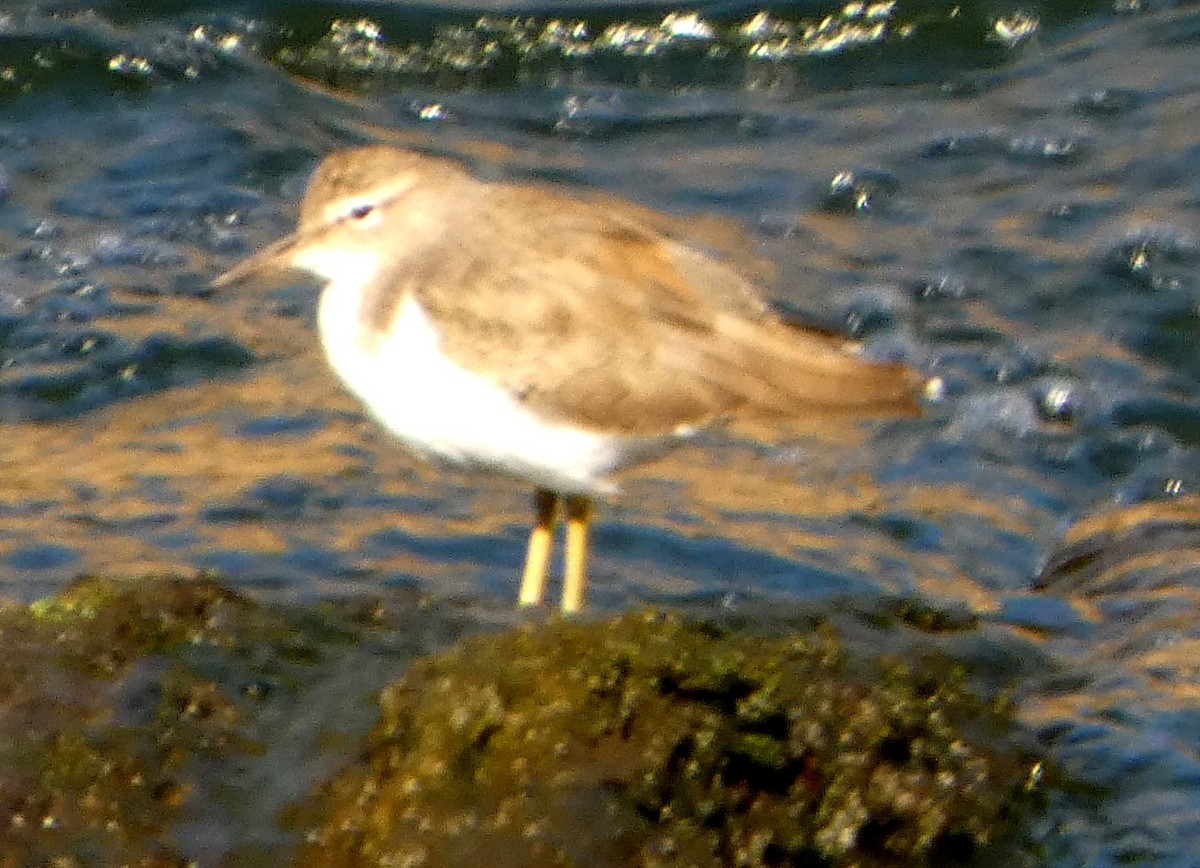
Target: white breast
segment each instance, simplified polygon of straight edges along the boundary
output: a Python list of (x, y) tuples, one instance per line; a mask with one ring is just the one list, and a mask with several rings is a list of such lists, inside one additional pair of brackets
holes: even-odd
[(560, 493), (600, 493), (613, 489), (606, 476), (627, 462), (647, 456), (649, 444), (546, 420), (536, 415), (508, 392), (479, 374), (461, 367), (442, 352), (435, 324), (412, 296), (403, 300), (387, 334), (373, 335), (361, 324), (362, 288), (374, 267), (368, 260), (353, 267), (343, 261), (341, 274), (326, 287), (320, 303), (319, 324), (323, 345), (333, 369), (375, 417), (408, 447), (424, 455), (458, 465), (506, 473)]

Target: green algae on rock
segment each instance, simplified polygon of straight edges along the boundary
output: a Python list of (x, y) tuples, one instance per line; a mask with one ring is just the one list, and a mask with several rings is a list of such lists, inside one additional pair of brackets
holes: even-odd
[(1036, 759), (1013, 735), (1010, 707), (971, 695), (952, 662), (923, 661), (917, 669), (899, 661), (851, 662), (831, 629), (785, 638), (750, 635), (668, 616), (640, 614), (592, 625), (557, 622), (466, 642), (447, 654), (420, 661), (382, 695), (382, 715), (365, 762), (323, 787), (298, 861), (309, 865), (531, 866), (857, 866), (969, 864), (984, 851), (1016, 841)]
[(191, 785), (183, 766), (198, 753), (216, 757), (241, 748), (235, 734), (242, 723), (236, 705), (216, 683), (176, 661), (175, 666), (148, 683), (135, 672), (138, 665), (157, 658), (150, 668), (159, 671), (170, 652), (210, 645), (225, 649), (282, 624), (211, 577), (118, 579), (91, 577), (79, 580), (61, 594), (26, 607), (9, 606), (0, 611), (0, 696), (0, 805), (0, 865), (137, 864), (147, 866), (187, 865), (190, 861), (170, 844), (170, 828)]
[[(0, 604), (0, 867), (109, 865), (172, 866), (225, 863), (266, 865), (287, 863), (286, 834), (278, 829), (277, 811), (297, 791), (312, 787), (323, 766), (309, 776), (300, 756), (325, 718), (321, 689), (371, 633), (360, 618), (318, 608), (306, 610), (269, 609), (232, 590), (213, 576), (84, 577), (57, 595), (26, 606)], [(346, 685), (357, 696), (368, 694), (380, 680)], [(380, 662), (380, 668), (391, 673), (412, 654)], [(392, 630), (411, 616), (405, 609), (381, 628)], [(368, 708), (354, 734), (355, 740), (372, 719)], [(261, 781), (281, 779), (278, 793), (262, 786)], [(190, 825), (205, 832), (180, 833)], [(342, 709), (339, 722), (353, 716)], [(311, 722), (296, 729), (297, 718)]]
[[(405, 595), (343, 607), (267, 608), (205, 576), (83, 579), (53, 599), (0, 609), (0, 865), (346, 864), (654, 866), (785, 865), (938, 865), (962, 862), (1016, 838), (1034, 757), (1014, 739), (1005, 703), (980, 700), (968, 693), (954, 663), (926, 659), (906, 649), (879, 663), (852, 660), (832, 630), (748, 621), (722, 626), (642, 614), (598, 624), (549, 623), (467, 641), (441, 656), (426, 656), (462, 633), (458, 619)], [(289, 829), (278, 825), (279, 811), (336, 766), (350, 762), (377, 711), (363, 699), (408, 666), (407, 675), (382, 693), (382, 716), (361, 763), (318, 789), (317, 797), (290, 809)]]
[(212, 576), (201, 575), (194, 577), (156, 576), (133, 578), (89, 576), (76, 581), (60, 594), (37, 601), (28, 608), (34, 624), (49, 637), (63, 657), (95, 676), (117, 676), (132, 663), (148, 655), (165, 653), (185, 645), (231, 647), (263, 634), (269, 624), (277, 634), (284, 629), (284, 621), (268, 614), (248, 598), (233, 591)]

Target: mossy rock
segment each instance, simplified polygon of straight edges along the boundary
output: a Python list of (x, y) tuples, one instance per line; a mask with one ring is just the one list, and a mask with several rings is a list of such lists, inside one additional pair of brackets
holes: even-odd
[(468, 641), (449, 653), (419, 661), (382, 696), (382, 716), (364, 762), (323, 787), (315, 807), (297, 822), (308, 825), (299, 861), (305, 865), (520, 866), (904, 866), (968, 864), (1017, 841), (1036, 758), (1015, 733), (1008, 705), (974, 696), (950, 662), (851, 662), (831, 629), (784, 638), (735, 632), (670, 616), (637, 613), (606, 624), (552, 623)]
[[(189, 861), (170, 844), (170, 827), (190, 786), (184, 766), (198, 754), (220, 759), (245, 750), (238, 733), (244, 725), (242, 707), (212, 680), (180, 664), (179, 652), (226, 651), (274, 630), (278, 635), (284, 624), (210, 577), (145, 577), (138, 580), (91, 577), (79, 580), (61, 594), (26, 607), (11, 605), (0, 612), (0, 694), (6, 698), (0, 709), (0, 823), (0, 865), (40, 865), (135, 864), (147, 866), (186, 865)], [(134, 670), (148, 665), (156, 673), (149, 682)], [(147, 686), (136, 698), (128, 695), (134, 684)]]
[[(0, 867), (110, 865), (171, 866), (213, 864), (213, 855), (255, 838), (240, 791), (255, 779), (245, 773), (279, 735), (277, 721), (319, 689), (322, 676), (367, 630), (357, 630), (354, 620), (310, 611), (271, 610), (230, 589), (214, 576), (85, 577), (55, 596), (28, 605), (0, 603)], [(177, 845), (179, 824), (196, 823), (198, 816), (229, 837), (209, 844), (192, 839), (188, 847)], [(256, 864), (285, 864), (288, 857), (275, 851)], [(293, 757), (290, 769), (303, 770)]]

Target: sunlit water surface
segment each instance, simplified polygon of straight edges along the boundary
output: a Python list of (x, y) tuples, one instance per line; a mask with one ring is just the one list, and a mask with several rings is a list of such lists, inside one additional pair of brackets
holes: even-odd
[(0, 579), (8, 596), (32, 600), (84, 571), (216, 568), (239, 587), (296, 601), (409, 585), (489, 611), (513, 598), (529, 514), (529, 492), (511, 482), (438, 471), (394, 448), (327, 372), (314, 332), (315, 283), (209, 294), (209, 279), (293, 226), (307, 174), (326, 152), (372, 140), (460, 156), (486, 177), (551, 181), (630, 198), (671, 213), (713, 215), (739, 222), (780, 270), (771, 295), (781, 308), (861, 338), (871, 356), (903, 360), (944, 385), (924, 420), (883, 423), (835, 444), (715, 435), (623, 479), (623, 495), (604, 505), (595, 541), (593, 602), (604, 612), (643, 602), (731, 608), (773, 599), (868, 606), (899, 596), (973, 613), (1050, 662), (1044, 676), (1022, 675), (1020, 707), (1070, 774), (1098, 788), (1095, 799), (1054, 812), (1045, 834), (1056, 865), (1196, 864), (1200, 845), (1200, 639), (1197, 616), (1200, 325), (1200, 5), (1170, 2), (795, 4), (719, 6), (713, 13), (653, 4), (527, 4), (517, 18), (500, 6), (251, 2), (68, 3), (0, 2)]

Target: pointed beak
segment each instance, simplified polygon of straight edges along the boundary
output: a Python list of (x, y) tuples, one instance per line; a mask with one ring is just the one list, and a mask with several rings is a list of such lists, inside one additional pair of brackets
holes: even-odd
[(286, 272), (292, 269), (292, 255), (300, 239), (296, 233), (285, 237), (269, 245), (236, 265), (212, 281), (209, 286), (213, 289), (222, 289), (252, 280)]

